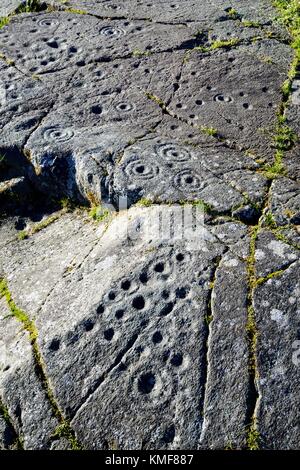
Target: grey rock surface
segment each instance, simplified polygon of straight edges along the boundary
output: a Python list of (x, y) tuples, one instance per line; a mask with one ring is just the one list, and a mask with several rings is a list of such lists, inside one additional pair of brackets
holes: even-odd
[[(129, 1), (46, 0), (43, 11), (11, 15), (9, 23), (0, 31), (0, 449), (46, 449), (53, 450), (88, 449), (299, 449), (299, 387), (300, 375), (299, 296), (300, 203), (299, 194), (299, 79), (293, 80), (289, 97), (282, 96), (282, 86), (288, 76), (293, 58), (290, 35), (279, 20), (271, 1), (200, 1), (135, 0)], [(15, 13), (14, 2), (1, 2), (0, 16)]]
[(212, 318), (209, 325), (210, 331), (208, 347), (208, 370), (206, 388), (206, 398), (204, 406), (204, 421), (200, 440), (201, 448), (217, 449), (234, 447), (241, 448), (246, 446), (247, 405), (249, 392), (249, 380), (248, 369), (249, 353), (246, 334), (247, 312), (246, 302), (247, 294), (247, 277), (245, 261), (240, 259), (230, 251), (222, 259), (218, 267), (211, 299)]
[(299, 182), (291, 180), (287, 178), (282, 178), (277, 180), (272, 184), (271, 191), (271, 199), (270, 208), (273, 214), (278, 225), (283, 225), (287, 224), (292, 223), (296, 225), (300, 225), (300, 197), (299, 188), (300, 190)]
[(230, 19), (228, 13), (231, 8), (235, 10), (239, 13), (239, 17), (254, 21), (268, 22), (275, 15), (275, 11), (270, 4), (268, 6), (263, 0), (256, 0), (250, 3), (246, 1), (231, 1), (229, 7), (224, 6), (224, 2), (221, 0), (210, 2), (207, 0), (201, 2), (201, 8), (199, 8), (199, 2), (194, 0), (184, 0), (180, 2), (169, 2), (169, 0), (155, 0), (147, 3), (137, 0), (125, 0), (120, 4), (115, 1), (105, 1), (71, 0), (67, 2), (59, 0), (50, 0), (50, 4), (66, 9), (71, 8), (79, 9), (86, 12), (104, 17), (114, 18), (125, 17), (123, 18), (149, 19), (158, 22), (167, 22), (171, 23), (188, 22), (197, 22), (205, 24), (211, 24), (217, 20)]
[(257, 410), (258, 428), (265, 448), (273, 449), (280, 448), (285, 449), (298, 448), (298, 421), (293, 408), (298, 406), (299, 395), (296, 391), (299, 383), (299, 263), (294, 262), (283, 274), (266, 282), (255, 291), (254, 306), (256, 311), (257, 323), (260, 333), (258, 337), (258, 368), (259, 378), (258, 382), (259, 398)]
[[(130, 202), (136, 202), (143, 197), (152, 201), (175, 202), (182, 200), (202, 200), (213, 208), (217, 212), (229, 212), (233, 208), (245, 204), (245, 197), (256, 203), (262, 202), (266, 189), (266, 181), (262, 176), (255, 172), (257, 165), (252, 159), (235, 151), (221, 147), (217, 149), (192, 147), (176, 140), (159, 139), (147, 138), (126, 149), (114, 175), (114, 191), (117, 196), (126, 192)], [(224, 201), (224, 191), (228, 195)]]
[[(49, 448), (52, 435), (59, 423), (53, 415), (53, 411), (48, 400), (38, 375), (28, 334), (22, 331), (21, 325), (17, 322), (15, 318), (8, 316), (9, 312), (3, 298), (1, 300), (1, 318), (0, 322), (1, 344), (0, 395), (7, 409), (16, 432), (22, 442), (25, 449), (44, 449)], [(13, 440), (12, 436), (7, 436), (8, 444), (11, 445)], [(13, 431), (6, 428), (6, 434)], [(7, 445), (4, 440), (4, 446)]]
[(15, 11), (18, 7), (24, 3), (25, 3), (24, 0), (2, 0), (0, 8), (0, 17), (5, 17), (15, 12)]

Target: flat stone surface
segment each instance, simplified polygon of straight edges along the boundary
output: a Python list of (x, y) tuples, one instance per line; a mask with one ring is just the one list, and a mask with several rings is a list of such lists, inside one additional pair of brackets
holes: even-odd
[(5, 17), (13, 13), (24, 1), (20, 0), (2, 0), (0, 8), (0, 17)]
[(254, 300), (254, 304), (259, 332), (258, 341), (258, 368), (259, 378), (258, 383), (259, 397), (258, 406), (256, 411), (258, 426), (264, 448), (273, 449), (284, 449), (299, 448), (298, 418), (294, 412), (294, 406), (298, 406), (299, 396), (297, 389), (299, 385), (299, 285), (299, 262), (295, 262), (281, 275), (268, 281), (256, 289)]
[[(198, 410), (203, 404), (205, 381), (207, 324), (206, 320), (210, 281), (213, 277), (219, 257), (226, 251), (226, 246), (204, 227), (203, 242), (195, 253), (180, 243), (175, 243), (173, 249), (166, 244), (156, 245), (139, 237), (128, 245), (125, 236), (127, 213), (115, 219), (82, 263), (56, 275), (61, 281), (49, 291), (45, 291), (42, 278), (49, 280), (49, 272), (44, 270), (45, 242), (37, 239), (49, 230), (57, 231), (59, 226), (67, 227), (66, 220), (56, 221), (47, 230), (22, 243), (28, 253), (28, 243), (33, 243), (30, 264), (40, 281), (35, 281), (25, 265), (14, 274), (14, 264), (5, 266), (12, 292), (18, 303), (35, 316), (39, 334), (39, 343), (56, 396), (67, 415), (73, 418), (72, 424), (79, 438), (86, 447), (101, 448), (116, 440), (120, 448), (140, 448), (142, 439), (146, 447), (197, 447), (202, 425)], [(134, 234), (137, 224), (144, 225), (159, 212), (170, 215), (168, 207), (159, 207), (151, 209), (132, 209), (129, 214), (129, 232)], [(245, 234), (238, 224), (225, 224), (222, 235), (227, 234), (230, 251)], [(158, 426), (153, 418), (160, 409), (165, 418)], [(140, 421), (145, 415), (151, 423), (147, 433)], [(141, 411), (129, 419), (132, 402)], [(32, 290), (27, 282), (35, 282), (35, 296), (27, 295)], [(233, 417), (227, 427), (242, 426)], [(247, 395), (247, 384), (242, 381), (241, 387)], [(124, 397), (123, 406), (119, 407), (120, 395)], [(223, 263), (232, 264), (232, 256)], [(72, 376), (72, 385), (65, 379)], [(90, 229), (94, 235), (93, 225), (87, 224)], [(67, 303), (68, 317), (63, 306)], [(18, 289), (21, 281), (23, 286), (22, 292)], [(123, 431), (130, 426), (130, 434)], [(125, 254), (121, 258), (116, 254), (121, 252)], [(237, 446), (242, 441), (234, 439)], [(139, 251), (139, 259), (133, 254)], [(245, 265), (236, 268), (245, 270)], [(193, 346), (199, 343), (199, 350)], [(107, 259), (108, 248), (111, 254)], [(176, 438), (172, 436), (176, 429)], [(190, 400), (194, 402), (193, 410)]]
[[(14, 15), (0, 31), (0, 281), (6, 281), (13, 303), (0, 297), (0, 448), (68, 450), (78, 446), (84, 449), (246, 449), (255, 443), (262, 449), (299, 449), (299, 248), (299, 141), (299, 80), (295, 78), (285, 109), (286, 123), (294, 133), (294, 141), (282, 154), (282, 168), (277, 172), (275, 138), (283, 87), (294, 56), (289, 37), (270, 1), (183, 1), (151, 0), (113, 1), (47, 0), (50, 10)], [(14, 2), (1, 3), (0, 16), (16, 11)], [(28, 332), (34, 327), (37, 337)]]
[(285, 74), (280, 72), (276, 65), (265, 63), (254, 56), (234, 50), (227, 53), (217, 52), (206, 57), (199, 53), (192, 54), (183, 68), (181, 79), (181, 84), (170, 105), (172, 113), (192, 124), (214, 128), (225, 138), (243, 148), (253, 150), (257, 155), (266, 159), (273, 155), (274, 151), (270, 146), (270, 138), (268, 134), (276, 122), (276, 110), (281, 100), (281, 87)]
[(227, 11), (231, 8), (237, 11), (240, 17), (248, 20), (266, 22), (270, 21), (276, 13), (272, 6), (261, 0), (254, 0), (250, 6), (248, 1), (231, 1), (229, 7), (224, 6), (224, 2), (220, 0), (212, 2), (205, 0), (201, 3), (201, 9), (197, 0), (186, 0), (175, 2), (171, 2), (168, 0), (154, 0), (146, 3), (139, 0), (125, 0), (120, 4), (116, 1), (105, 1), (71, 0), (67, 2), (59, 0), (50, 0), (50, 4), (66, 9), (71, 8), (78, 9), (96, 15), (112, 18), (116, 18), (123, 17), (128, 18), (149, 19), (153, 21), (174, 23), (183, 22), (201, 22), (205, 24), (210, 24), (216, 21), (222, 21), (231, 18)]
[(272, 232), (264, 230), (259, 233), (256, 243), (256, 250), (255, 254), (256, 264), (256, 273), (259, 278), (263, 278), (273, 273), (286, 269), (299, 258), (299, 251), (288, 243), (281, 240)]
[[(46, 449), (50, 447), (51, 437), (59, 423), (57, 419), (53, 416), (53, 411), (51, 407), (36, 371), (36, 367), (30, 343), (28, 334), (22, 330), (21, 324), (17, 322), (14, 318), (7, 316), (9, 312), (3, 298), (0, 299), (1, 317), (0, 316), (1, 350), (0, 393), (2, 402), (7, 409), (16, 432), (23, 443), (25, 449)], [(4, 446), (11, 446), (13, 438), (8, 435), (4, 442)], [(7, 436), (12, 430), (8, 428), (5, 432)]]
[[(115, 194), (127, 193), (130, 202), (136, 202), (143, 197), (152, 201), (175, 202), (182, 200), (202, 200), (218, 212), (226, 212), (245, 203), (245, 194), (254, 202), (258, 203), (262, 200), (266, 190), (266, 181), (262, 176), (255, 172), (257, 165), (252, 159), (235, 151), (220, 146), (217, 150), (209, 148), (201, 148), (186, 145), (182, 141), (148, 138), (126, 149), (115, 173), (114, 178)], [(224, 201), (224, 191), (228, 195)]]
[[(216, 272), (216, 278), (212, 295), (212, 320), (209, 326), (210, 330), (208, 349), (208, 371), (206, 389), (206, 398), (204, 408), (204, 419), (200, 442), (201, 448), (222, 449), (232, 447), (245, 448), (246, 440), (247, 405), (249, 390), (249, 383), (248, 368), (249, 354), (246, 333), (247, 312), (246, 303), (247, 292), (246, 269), (245, 263), (230, 251), (222, 259)], [(222, 394), (222, 400), (218, 399)]]
[(300, 148), (299, 144), (296, 144), (293, 150), (290, 151), (286, 153), (284, 160), (284, 165), (287, 172), (288, 177), (296, 180), (300, 180), (300, 164), (299, 162)]
[(287, 178), (281, 178), (275, 181), (274, 181), (271, 187), (271, 195), (270, 208), (275, 218), (276, 222), (280, 225), (284, 225), (290, 223), (300, 225), (300, 195), (299, 188), (300, 190), (299, 182), (292, 181)]
[[(30, 281), (30, 287), (22, 292), (20, 292), (22, 299), (22, 305), (25, 311), (30, 304), (33, 315), (37, 312), (55, 285), (58, 277), (62, 276), (82, 261), (92, 248), (97, 236), (96, 227), (86, 226), (85, 220), (74, 216), (65, 215), (58, 221), (50, 225), (47, 231), (38, 232), (35, 236), (36, 239), (41, 237), (41, 241), (38, 245), (38, 250), (32, 238), (25, 240), (20, 244), (18, 238), (19, 231), (16, 228), (16, 222), (20, 223), (20, 219), (15, 222), (12, 219), (9, 224), (6, 224), (1, 227), (1, 239), (2, 237), (2, 232), (8, 231), (10, 243), (6, 247), (6, 252), (7, 256), (1, 256), (0, 263), (0, 272), (4, 270), (11, 273), (11, 282), (14, 278), (16, 283), (21, 285)], [(26, 218), (23, 222), (22, 230), (27, 230), (35, 224)], [(47, 282), (43, 283), (40, 282), (40, 277), (43, 272), (46, 273)], [(51, 259), (47, 259), (47, 255), (43, 254), (43, 248), (47, 243), (48, 249), (48, 253)], [(36, 256), (39, 257), (39, 264), (34, 264), (33, 260)], [(65, 244), (66, 233), (68, 236), (68, 245)], [(22, 263), (22, 273), (18, 270)], [(36, 290), (36, 285), (40, 285), (40, 289)], [(14, 253), (16, 256), (10, 256)]]
[(15, 434), (13, 430), (6, 422), (2, 416), (0, 416), (0, 450), (11, 450), (15, 449)]
[[(106, 20), (100, 20), (93, 16), (59, 12), (24, 14), (13, 17), (9, 25), (3, 28), (0, 32), (1, 44), (1, 52), (14, 61), (23, 72), (30, 72), (36, 74), (42, 74), (75, 66), (79, 68), (89, 63), (122, 57), (127, 57), (132, 54), (143, 53), (147, 54), (186, 48), (192, 40), (193, 28), (189, 28), (183, 25), (173, 25), (134, 21), (118, 20), (111, 24)], [(11, 29), (16, 38), (16, 43), (11, 37)]]

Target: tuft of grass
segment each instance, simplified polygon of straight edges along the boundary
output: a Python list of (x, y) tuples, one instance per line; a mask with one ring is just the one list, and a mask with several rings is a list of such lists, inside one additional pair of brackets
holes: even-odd
[(19, 232), (18, 235), (18, 239), (22, 241), (23, 240), (28, 239), (28, 234), (26, 230), (23, 230)]
[(283, 116), (279, 116), (278, 119), (278, 123), (276, 127), (276, 132), (274, 136), (274, 140), (275, 146), (278, 151), (286, 151), (290, 150), (294, 146), (297, 141), (297, 136), (293, 130), (286, 124), (285, 123), (285, 117)]
[(73, 208), (73, 204), (71, 200), (66, 197), (62, 198), (59, 202), (59, 203), (62, 209), (69, 209)]
[(276, 151), (276, 152), (273, 165), (267, 164), (264, 168), (263, 173), (266, 177), (266, 178), (271, 180), (276, 178), (279, 176), (283, 176), (286, 174), (286, 170), (284, 166), (282, 161), (283, 157), (283, 152), (281, 151)]
[(243, 18), (241, 22), (243, 27), (250, 28), (261, 28), (262, 25), (258, 22), (252, 21), (247, 20)]
[(141, 198), (137, 203), (136, 205), (138, 206), (145, 207), (149, 207), (153, 205), (153, 202), (150, 200), (146, 198)]
[(210, 47), (210, 50), (215, 50), (217, 49), (224, 48), (226, 49), (237, 45), (240, 43), (240, 39), (236, 38), (231, 38), (233, 39), (221, 41), (223, 40), (217, 40), (212, 43)]
[(286, 79), (282, 86), (282, 93), (285, 100), (287, 101), (291, 93), (292, 89), (292, 84), (290, 79)]
[(0, 17), (0, 29), (7, 25), (8, 23), (9, 25), (10, 19), (9, 17)]
[(187, 54), (186, 60), (188, 60), (188, 57), (192, 51), (197, 51), (205, 53), (219, 49), (228, 49), (237, 45), (241, 42), (239, 38), (233, 38), (229, 40), (217, 40), (213, 42), (212, 42), (210, 46), (198, 46), (194, 47), (191, 51), (188, 51), (188, 56)]
[(65, 11), (69, 13), (84, 15), (88, 14), (87, 13), (86, 11), (79, 9), (71, 8), (67, 8)]
[(300, 244), (296, 243), (293, 242), (286, 237), (282, 231), (282, 227), (276, 227), (276, 229), (272, 229), (272, 232), (277, 240), (281, 241), (290, 246), (298, 250), (300, 250)]
[(280, 14), (278, 21), (284, 24), (290, 31), (295, 40), (299, 39), (300, 33), (300, 5), (299, 0), (272, 0), (273, 5), (277, 9)]
[(200, 199), (198, 200), (181, 200), (180, 199), (179, 204), (183, 206), (188, 205), (190, 205), (200, 210), (205, 213), (209, 214), (212, 213), (213, 209), (213, 207), (209, 204)]
[(90, 217), (97, 222), (102, 222), (106, 221), (108, 222), (111, 217), (111, 213), (108, 209), (101, 206), (95, 206), (90, 209), (89, 214)]
[(61, 423), (55, 430), (51, 437), (53, 440), (61, 438), (66, 438), (69, 442), (71, 445), (71, 449), (74, 450), (82, 450), (82, 448), (79, 444), (72, 430), (71, 429), (69, 421), (64, 421), (66, 422)]
[(207, 326), (208, 328), (213, 320), (213, 315), (211, 314), (206, 314), (205, 317), (205, 322)]
[(227, 11), (227, 15), (230, 19), (235, 20), (237, 20), (241, 18), (241, 17), (237, 10), (233, 8), (229, 8)]
[(16, 10), (16, 14), (24, 13), (39, 12), (45, 9), (44, 5), (39, 2), (41, 1), (37, 0), (26, 0), (26, 2), (18, 7)]
[(255, 427), (256, 425), (255, 421), (248, 427), (247, 434), (247, 446), (249, 450), (259, 450), (260, 446), (259, 447), (260, 437), (259, 432), (257, 431)]
[(299, 68), (300, 62), (300, 4), (299, 0), (272, 0), (273, 5), (278, 11), (279, 15), (277, 21), (284, 25), (289, 31), (292, 37), (291, 45), (295, 51), (295, 56), (290, 69), (288, 76), (288, 80), (285, 82), (283, 90), (285, 100), (287, 101), (288, 97), (290, 96), (291, 90), (292, 81), (295, 77)]
[(135, 57), (144, 57), (142, 56), (147, 57), (149, 56), (153, 53), (150, 51), (142, 51), (138, 49), (136, 49), (132, 52), (132, 56)]
[(202, 200), (195, 200), (197, 201), (192, 201), (191, 204), (198, 209), (207, 214), (211, 214), (213, 210), (213, 207), (209, 204), (205, 202)]
[(200, 126), (200, 128), (201, 132), (205, 133), (205, 134), (210, 136), (217, 137), (219, 135), (218, 130), (212, 127)]
[(277, 225), (274, 218), (273, 214), (271, 212), (267, 212), (264, 216), (263, 221), (264, 226), (271, 228), (276, 228), (277, 226)]

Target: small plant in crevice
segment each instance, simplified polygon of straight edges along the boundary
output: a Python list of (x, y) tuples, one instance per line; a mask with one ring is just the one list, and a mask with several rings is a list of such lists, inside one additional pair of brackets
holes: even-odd
[(247, 432), (247, 444), (248, 450), (259, 450), (260, 446), (259, 447), (260, 437), (259, 433), (255, 428), (255, 424), (253, 423), (248, 427)]
[(298, 139), (295, 133), (286, 123), (286, 117), (280, 113), (278, 116), (278, 120), (277, 125), (275, 131), (274, 139), (274, 143), (276, 150), (281, 151), (287, 151), (293, 148)]
[(152, 53), (151, 51), (144, 51), (137, 49), (136, 49), (132, 52), (132, 56), (135, 57), (147, 57), (153, 54)]
[[(300, 245), (299, 243), (295, 243), (292, 241), (283, 233), (284, 227), (278, 227), (274, 229), (272, 228), (271, 230), (277, 240), (282, 242), (288, 245), (297, 250), (300, 250)], [(293, 229), (295, 227), (289, 227), (290, 229), (292, 228)]]
[(51, 437), (52, 440), (57, 440), (61, 438), (64, 438), (68, 440), (71, 446), (72, 451), (73, 450), (82, 450), (82, 448), (76, 439), (76, 438), (72, 429), (71, 428), (70, 424), (67, 420), (59, 425), (58, 426), (55, 430)]
[(27, 0), (17, 8), (15, 12), (16, 14), (25, 13), (39, 12), (44, 10), (48, 7), (47, 6), (44, 2), (40, 2), (40, 0)]
[(27, 231), (25, 230), (21, 230), (18, 234), (18, 239), (21, 241), (27, 239), (28, 239), (29, 236)]
[(277, 19), (277, 21), (283, 24), (287, 27), (291, 34), (293, 38), (292, 46), (297, 50), (297, 54), (299, 58), (300, 48), (300, 5), (299, 0), (272, 0), (273, 5), (278, 10), (280, 15)]
[(262, 172), (266, 177), (267, 179), (271, 180), (276, 178), (279, 176), (283, 176), (286, 174), (286, 170), (284, 166), (282, 161), (283, 157), (283, 152), (281, 151), (277, 151), (274, 158), (274, 163), (272, 164), (267, 164), (263, 167), (263, 171)]
[(6, 299), (7, 304), (10, 309), (12, 314), (17, 320), (23, 324), (24, 328), (29, 334), (31, 343), (35, 342), (37, 338), (37, 331), (35, 326), (28, 316), (24, 311), (17, 307), (13, 300), (6, 281), (5, 279), (0, 279), (0, 298), (3, 297)]
[(269, 64), (273, 64), (273, 59), (269, 56), (264, 55), (260, 55), (259, 58), (263, 63)]
[(210, 214), (213, 212), (213, 206), (207, 203), (202, 200), (194, 200), (196, 201), (192, 201), (191, 204), (194, 208), (195, 207), (203, 212), (203, 213)]
[(230, 48), (239, 44), (240, 43), (240, 39), (238, 38), (231, 38), (233, 39), (225, 40), (217, 40), (212, 43), (210, 49), (213, 50), (219, 49), (222, 48), (226, 48), (224, 49)]
[(240, 43), (240, 39), (238, 38), (231, 38), (233, 39), (225, 40), (217, 40), (213, 41), (210, 45), (206, 46), (197, 46), (192, 49), (192, 50), (188, 52), (190, 53), (193, 51), (198, 51), (204, 53), (206, 53), (220, 49), (229, 49), (232, 47), (236, 46)]
[(163, 110), (167, 109), (166, 108), (166, 104), (158, 97), (157, 96), (147, 92), (146, 95), (146, 97), (154, 102)]
[(237, 10), (231, 7), (230, 7), (226, 9), (225, 10), (227, 14), (228, 19), (233, 20), (241, 20), (242, 18), (242, 17), (238, 12)]
[(212, 127), (200, 126), (200, 131), (209, 136), (215, 137), (219, 136), (219, 134), (218, 130)]
[(7, 25), (8, 23), (9, 25), (10, 19), (9, 17), (0, 17), (0, 29)]
[(184, 206), (189, 206), (187, 205), (194, 207), (202, 212), (206, 214), (211, 214), (213, 211), (213, 206), (200, 199), (195, 199), (197, 200), (179, 200), (179, 205)]
[(145, 198), (141, 198), (136, 204), (136, 206), (143, 207), (149, 207), (153, 205), (155, 203), (149, 199)]
[(86, 11), (79, 9), (71, 8), (67, 8), (65, 11), (69, 13), (84, 15), (88, 14), (87, 13)]
[(277, 150), (286, 151), (291, 149), (297, 140), (297, 137), (291, 128), (286, 123), (285, 111), (289, 101), (292, 91), (292, 82), (299, 72), (300, 60), (300, 4), (299, 0), (273, 0), (272, 2), (274, 6), (278, 10), (279, 14), (277, 21), (286, 26), (290, 33), (292, 38), (291, 45), (295, 51), (295, 55), (288, 74), (288, 77), (283, 84), (282, 89), (283, 100), (278, 115), (278, 123), (274, 140)]
[(276, 228), (277, 226), (276, 222), (272, 213), (272, 212), (269, 211), (265, 214), (264, 215), (262, 221), (262, 226), (268, 227), (271, 228)]
[(112, 215), (112, 212), (108, 209), (100, 205), (101, 206), (95, 206), (90, 209), (89, 214), (89, 215), (94, 221), (99, 222), (107, 222), (111, 219)]
[(262, 26), (259, 22), (247, 20), (243, 18), (241, 21), (242, 25), (243, 26), (247, 28), (261, 28)]

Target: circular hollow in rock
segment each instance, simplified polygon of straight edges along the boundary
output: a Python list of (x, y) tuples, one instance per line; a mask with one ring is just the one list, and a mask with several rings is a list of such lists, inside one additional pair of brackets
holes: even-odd
[(104, 331), (104, 337), (107, 341), (111, 341), (114, 335), (114, 329), (112, 328), (110, 328)]
[(145, 300), (143, 296), (138, 296), (133, 299), (132, 304), (133, 308), (137, 309), (138, 310), (142, 310), (145, 306)]
[(147, 394), (151, 393), (155, 385), (156, 379), (155, 381), (155, 377), (153, 373), (149, 372), (141, 375), (138, 380), (138, 390), (143, 394)]

